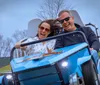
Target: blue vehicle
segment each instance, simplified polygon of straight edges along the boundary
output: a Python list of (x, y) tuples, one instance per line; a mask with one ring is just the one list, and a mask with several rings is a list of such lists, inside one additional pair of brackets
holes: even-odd
[(38, 53), (39, 54), (35, 54), (27, 56), (17, 58), (14, 56), (14, 52), (15, 48), (12, 49), (11, 54), (11, 63), (10, 61), (11, 69), (12, 69), (11, 73), (4, 75), (0, 77), (0, 85), (100, 85), (98, 76), (98, 72), (97, 67), (92, 56), (91, 55), (86, 39), (83, 33), (81, 32), (76, 32), (78, 31), (70, 33), (58, 35), (56, 36), (50, 37), (46, 39), (41, 40), (28, 43), (25, 43), (21, 45), (23, 46), (33, 44), (48, 40), (56, 38), (61, 36), (68, 35), (66, 36), (73, 34), (79, 34), (84, 37), (84, 42), (75, 44), (73, 45), (67, 46), (63, 48), (57, 49), (54, 50), (55, 54), (48, 54), (45, 56)]

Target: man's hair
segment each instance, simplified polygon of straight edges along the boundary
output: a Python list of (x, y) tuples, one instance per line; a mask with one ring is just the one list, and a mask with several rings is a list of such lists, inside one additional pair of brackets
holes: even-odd
[(72, 16), (72, 12), (71, 14), (70, 10), (63, 10), (59, 12), (58, 17), (63, 13), (66, 12), (71, 16)]

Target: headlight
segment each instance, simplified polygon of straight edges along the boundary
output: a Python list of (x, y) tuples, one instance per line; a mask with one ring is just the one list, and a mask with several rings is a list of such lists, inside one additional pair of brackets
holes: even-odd
[(67, 61), (63, 61), (62, 63), (62, 67), (67, 67), (68, 66), (68, 62)]
[(6, 75), (6, 78), (10, 80), (11, 78), (12, 80), (12, 76), (13, 75), (10, 74)]

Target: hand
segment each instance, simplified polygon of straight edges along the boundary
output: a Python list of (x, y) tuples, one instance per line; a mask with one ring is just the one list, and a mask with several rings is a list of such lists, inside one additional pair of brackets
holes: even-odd
[(21, 43), (22, 42), (18, 42), (15, 44), (15, 48), (19, 49), (21, 46), (20, 47)]
[(94, 50), (94, 48), (90, 48), (90, 50)]
[(54, 52), (51, 48), (50, 50), (47, 46), (48, 53), (44, 54), (44, 56), (46, 56), (52, 54), (61, 54), (63, 52)]
[(21, 42), (17, 42), (15, 45), (15, 48), (24, 50), (28, 47), (27, 46), (21, 47)]
[(47, 46), (48, 53), (52, 53), (53, 51), (51, 48), (50, 50)]

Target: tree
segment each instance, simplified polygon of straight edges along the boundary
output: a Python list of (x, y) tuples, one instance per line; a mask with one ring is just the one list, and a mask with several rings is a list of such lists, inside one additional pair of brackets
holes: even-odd
[(5, 40), (4, 39), (4, 44), (3, 49), (4, 47), (3, 51), (3, 55), (1, 56), (5, 57), (9, 57), (10, 55), (10, 54), (12, 47), (12, 39), (8, 38)]
[(11, 47), (12, 41), (12, 39), (8, 38), (7, 39), (3, 39), (3, 35), (0, 35), (0, 57), (6, 57), (10, 56)]
[(2, 50), (4, 45), (3, 41), (3, 37), (4, 36), (0, 35), (0, 58), (2, 55)]
[[(16, 31), (15, 32), (12, 37), (13, 37), (13, 41), (14, 45), (13, 45), (14, 47), (15, 43), (21, 41), (19, 40), (23, 40), (27, 38), (28, 38), (27, 31), (28, 30), (21, 30), (23, 31), (18, 30)], [(16, 57), (20, 57), (23, 53), (20, 49), (18, 50), (17, 48), (14, 52), (14, 54)]]
[(20, 31), (19, 30), (15, 31), (16, 32), (12, 35), (13, 39), (13, 42), (14, 44), (19, 41), (27, 37), (27, 30)]
[[(44, 5), (43, 3), (40, 7), (40, 9), (38, 13), (38, 17), (41, 19), (46, 19), (53, 18), (51, 19), (56, 18), (57, 18), (58, 13), (63, 9), (73, 9), (70, 4), (65, 5), (66, 1), (65, 3), (66, 0), (45, 0)], [(67, 1), (68, 1), (69, 0), (67, 0)]]

